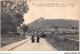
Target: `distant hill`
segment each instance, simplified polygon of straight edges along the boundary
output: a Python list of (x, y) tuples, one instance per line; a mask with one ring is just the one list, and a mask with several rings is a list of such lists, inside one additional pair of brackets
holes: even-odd
[(35, 29), (48, 28), (63, 27), (65, 28), (78, 27), (79, 27), (79, 21), (77, 20), (71, 20), (59, 19), (47, 19), (42, 18), (38, 19), (33, 22), (29, 24), (28, 25), (30, 29), (34, 30)]

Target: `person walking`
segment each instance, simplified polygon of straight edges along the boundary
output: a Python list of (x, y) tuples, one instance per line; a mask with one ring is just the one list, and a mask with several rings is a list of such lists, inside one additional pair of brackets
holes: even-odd
[(39, 40), (40, 38), (38, 34), (37, 39), (37, 43), (41, 42)]
[(34, 35), (32, 35), (31, 40), (32, 43), (34, 43), (35, 39), (34, 40)]

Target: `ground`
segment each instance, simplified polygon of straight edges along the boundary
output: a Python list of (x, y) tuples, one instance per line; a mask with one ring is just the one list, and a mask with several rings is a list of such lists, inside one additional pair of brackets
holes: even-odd
[(45, 38), (40, 38), (40, 43), (36, 43), (36, 40), (35, 43), (32, 43), (31, 40), (31, 36), (27, 36), (26, 35), (27, 39), (17, 42), (10, 44), (1, 48), (1, 51), (57, 51), (57, 49), (56, 49), (49, 44), (46, 40)]
[[(9, 39), (8, 37), (7, 41), (4, 42), (9, 43), (11, 44), (8, 44), (0, 48), (2, 52), (3, 51), (79, 51), (79, 40), (80, 42), (79, 38), (79, 34), (67, 34), (63, 35), (65, 34), (59, 35), (61, 34), (57, 35), (59, 34), (56, 35), (53, 34), (49, 35), (48, 35), (44, 38), (40, 38), (40, 43), (38, 43), (36, 42), (36, 38), (35, 36), (35, 41), (33, 44), (31, 41), (31, 35), (26, 35), (26, 39), (24, 39), (16, 41), (16, 40), (20, 38), (18, 36), (16, 39), (12, 38), (14, 39)], [(12, 42), (14, 43), (11, 43)]]
[(61, 34), (63, 35), (49, 35), (45, 37), (47, 38), (45, 38), (49, 44), (56, 48), (58, 51), (79, 51), (79, 40), (80, 42), (79, 38), (79, 34), (65, 34), (67, 35)]
[(10, 44), (20, 41), (24, 40), (26, 38), (24, 36), (20, 37), (19, 35), (14, 34), (10, 34), (6, 33), (8, 34), (1, 34), (1, 47), (3, 47)]

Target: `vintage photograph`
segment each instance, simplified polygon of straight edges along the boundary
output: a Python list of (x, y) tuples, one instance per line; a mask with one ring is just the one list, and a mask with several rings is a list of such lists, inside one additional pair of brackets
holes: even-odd
[(79, 0), (2, 0), (1, 2), (0, 0), (1, 6), (0, 4), (1, 20), (1, 38), (0, 42), (1, 40), (0, 46), (1, 44), (0, 51), (79, 51), (79, 40), (80, 42), (79, 37)]

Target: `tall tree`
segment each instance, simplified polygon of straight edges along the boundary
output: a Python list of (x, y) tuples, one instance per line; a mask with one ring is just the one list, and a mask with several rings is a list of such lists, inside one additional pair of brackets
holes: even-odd
[(10, 0), (8, 1), (5, 0), (1, 1), (1, 31), (2, 31), (6, 30), (4, 31), (7, 32), (7, 30), (4, 29), (9, 29), (8, 31), (15, 31), (16, 28), (20, 26), (20, 24), (24, 21), (23, 16), (26, 12), (27, 14), (27, 12), (29, 9), (27, 3), (27, 1), (25, 0), (26, 1), (22, 0), (24, 1), (14, 0)]

